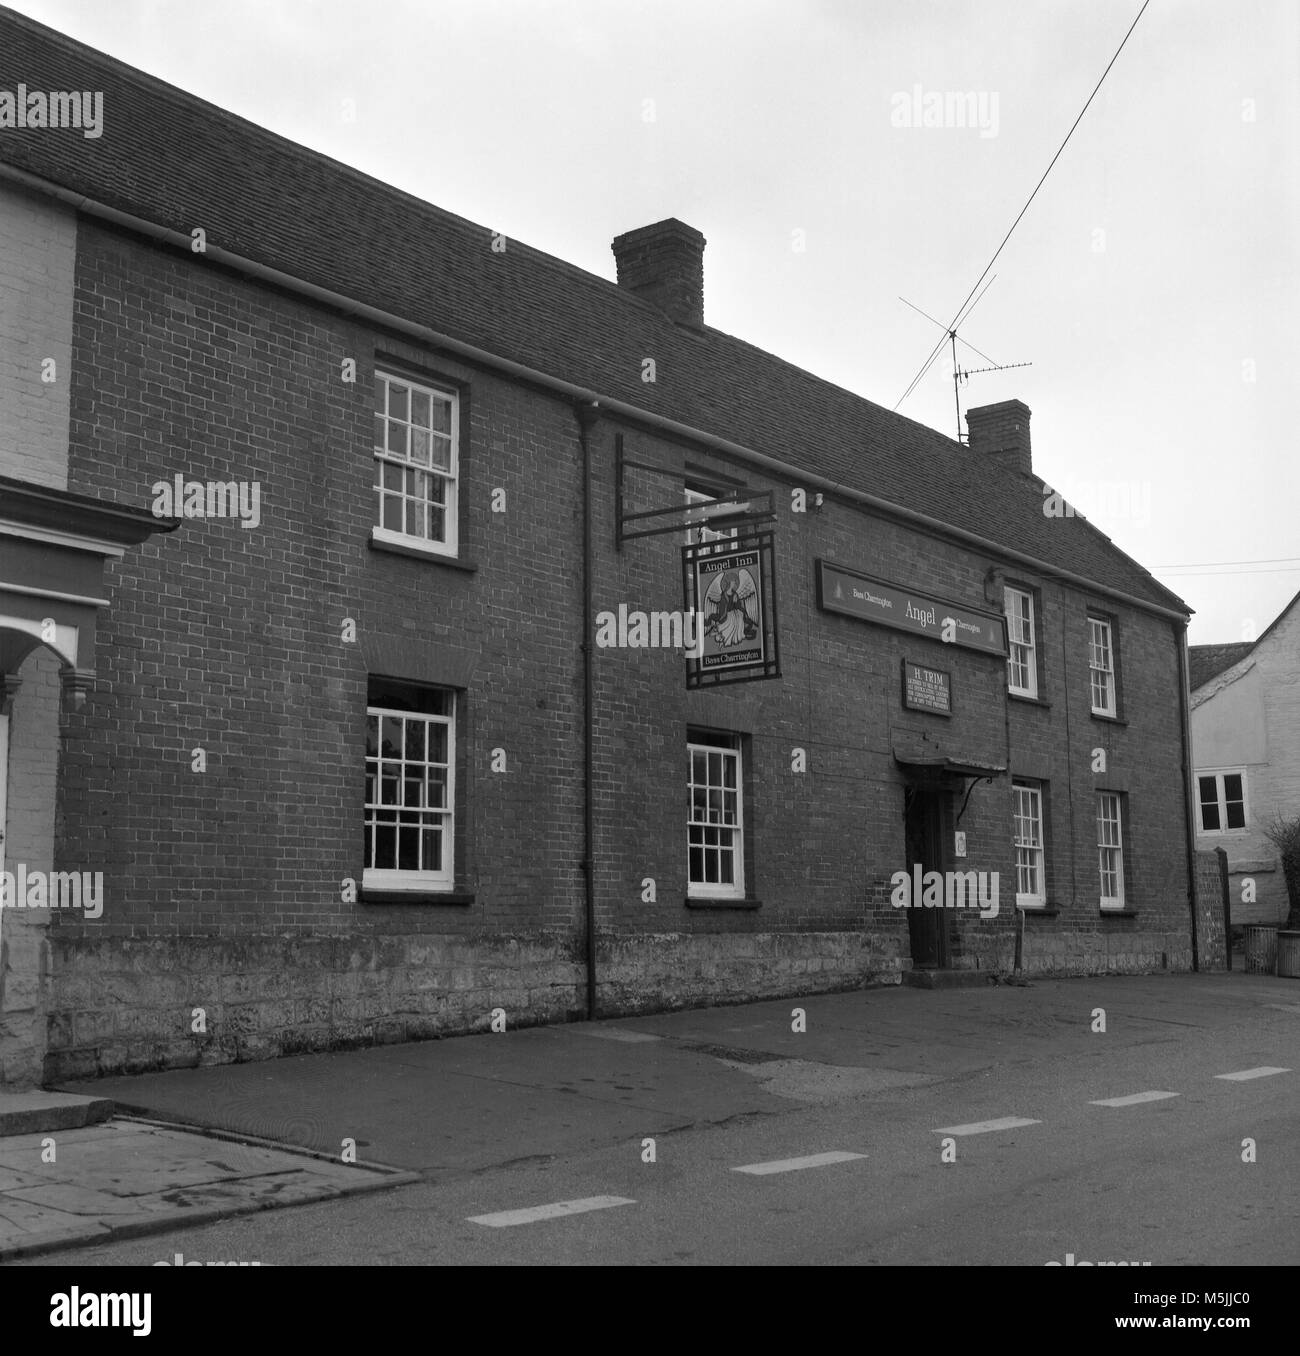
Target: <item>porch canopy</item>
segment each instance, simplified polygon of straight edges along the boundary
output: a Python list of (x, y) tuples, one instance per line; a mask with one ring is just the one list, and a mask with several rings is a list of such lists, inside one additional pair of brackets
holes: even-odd
[(17, 671), (30, 652), (42, 643), (59, 657), (64, 693), (80, 706), (95, 673), (96, 627), (98, 613), (109, 601), (103, 596), (105, 564), (156, 533), (175, 531), (181, 520), (155, 517), (149, 510), (118, 505), (61, 489), (0, 477), (0, 675), (5, 687), (0, 696), (5, 710), (18, 687)]

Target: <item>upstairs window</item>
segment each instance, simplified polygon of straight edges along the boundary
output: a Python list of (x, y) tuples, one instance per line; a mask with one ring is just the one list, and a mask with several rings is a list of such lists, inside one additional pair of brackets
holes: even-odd
[(1245, 831), (1246, 825), (1245, 770), (1241, 769), (1198, 774), (1198, 795), (1200, 815), (1200, 832), (1209, 834)]
[(375, 537), (452, 557), (457, 551), (458, 398), (455, 394), (420, 385), (379, 370), (375, 375), (374, 441), (377, 505)]
[(1091, 694), (1091, 708), (1094, 715), (1117, 716), (1115, 672), (1112, 627), (1110, 621), (1102, 618), (1090, 616), (1088, 620), (1089, 634), (1089, 659)]
[(1038, 696), (1034, 606), (1033, 594), (1007, 585), (1004, 594), (1004, 608), (1008, 626), (1009, 653), (1008, 658), (1008, 689), (1013, 694), (1034, 698)]
[[(687, 542), (692, 545), (718, 542), (725, 543), (733, 541), (737, 538), (738, 531), (736, 527), (715, 529), (702, 525), (690, 530), (687, 535)], [(684, 489), (685, 502), (689, 507), (714, 502), (718, 496), (713, 492), (696, 486), (688, 485)], [(687, 514), (687, 522), (704, 521), (704, 514)], [(710, 548), (703, 553), (730, 549), (724, 545)]]

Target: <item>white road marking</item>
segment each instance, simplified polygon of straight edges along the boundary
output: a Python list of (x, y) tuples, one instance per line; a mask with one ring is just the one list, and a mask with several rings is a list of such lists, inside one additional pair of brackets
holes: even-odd
[(631, 1030), (603, 1029), (584, 1024), (575, 1024), (574, 1029), (576, 1033), (593, 1037), (628, 1043), (656, 1042), (662, 1040), (660, 1036)]
[(731, 1168), (732, 1171), (754, 1175), (766, 1175), (822, 1166), (830, 1164), (864, 1158), (866, 1155), (852, 1152), (838, 1151), (832, 1151), (802, 1157), (759, 1163)]
[(491, 1227), (507, 1227), (619, 1206), (635, 1204), (634, 1200), (612, 1196), (598, 1196), (515, 1210), (499, 1212), (473, 1217), (467, 1217), (468, 1221)]
[(1179, 1093), (1164, 1091), (1149, 1091), (1122, 1097), (1092, 1101), (1091, 1105), (1110, 1107), (1123, 1107), (1177, 1097)]
[(1003, 1118), (936, 1129), (934, 1133), (956, 1136), (977, 1134), (1040, 1124), (1039, 1120), (1011, 1117)]
[(1218, 1079), (1226, 1081), (1243, 1081), (1290, 1072), (1290, 1069), (1268, 1066), (1262, 1066), (1246, 1070), (1214, 1076)]

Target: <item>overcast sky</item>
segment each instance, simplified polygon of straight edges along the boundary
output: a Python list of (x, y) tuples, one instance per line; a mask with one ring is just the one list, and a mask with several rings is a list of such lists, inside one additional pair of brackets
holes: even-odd
[[(458, 214), (613, 279), (612, 237), (672, 215), (705, 233), (705, 321), (892, 408), (944, 332), (899, 301), (900, 295), (946, 325), (983, 271), (1142, 6), (1138, 0), (370, 0), (7, 0), (12, 7), (141, 69)], [(1031, 407), (1035, 471), (1092, 512), (1093, 521), (1193, 607), (1192, 643), (1230, 642), (1258, 635), (1300, 587), (1298, 400), (1300, 382), (1300, 6), (1292, 0), (1154, 0), (992, 272), (997, 278), (959, 333), (999, 365), (1031, 361), (1032, 367), (973, 375), (961, 389), (962, 408), (1018, 397)], [(956, 432), (951, 361), (945, 352), (900, 410), (945, 432)], [(906, 126), (932, 95), (975, 94), (976, 126)], [(963, 368), (988, 367), (987, 359), (959, 345)]]

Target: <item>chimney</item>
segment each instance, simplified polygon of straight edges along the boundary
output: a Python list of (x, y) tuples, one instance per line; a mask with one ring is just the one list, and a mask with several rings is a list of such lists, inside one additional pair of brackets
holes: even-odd
[(617, 281), (620, 286), (650, 301), (676, 322), (698, 329), (703, 329), (703, 253), (706, 240), (699, 232), (676, 219), (671, 218), (621, 235), (611, 243), (617, 266)]
[(1023, 474), (1032, 475), (1030, 428), (1031, 410), (1020, 400), (1010, 400), (967, 410), (968, 447), (979, 456), (991, 456)]

